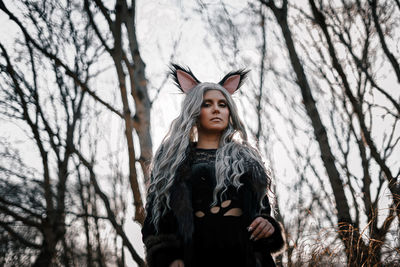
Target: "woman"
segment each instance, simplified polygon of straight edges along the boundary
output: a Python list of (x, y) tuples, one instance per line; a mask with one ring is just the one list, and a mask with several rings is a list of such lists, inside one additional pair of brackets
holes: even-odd
[(186, 94), (180, 115), (173, 121), (169, 132), (162, 142), (153, 160), (151, 180), (148, 190), (146, 209), (147, 215), (142, 231), (146, 252), (146, 259), (149, 267), (234, 266), (242, 267), (275, 266), (271, 253), (277, 252), (283, 247), (284, 243), (280, 226), (270, 215), (271, 211), (267, 195), (271, 182), (258, 152), (248, 143), (246, 131), (238, 115), (236, 106), (231, 96), (242, 84), (248, 72), (243, 70), (231, 72), (224, 77), (218, 84), (201, 82), (187, 69), (172, 63), (171, 72), (179, 89)]

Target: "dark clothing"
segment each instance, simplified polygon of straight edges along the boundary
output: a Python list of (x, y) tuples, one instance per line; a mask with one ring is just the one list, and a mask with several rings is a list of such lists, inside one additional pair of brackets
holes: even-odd
[[(243, 185), (238, 189), (232, 185), (228, 186), (226, 192), (217, 196), (217, 203), (213, 205), (213, 192), (216, 185), (215, 170), (215, 161), (216, 149), (195, 149), (187, 168), (182, 170), (180, 175), (189, 177), (178, 179), (171, 191), (171, 204), (172, 210), (163, 217), (159, 225), (159, 233), (156, 232), (151, 222), (151, 195), (147, 207), (147, 216), (142, 231), (147, 253), (147, 260), (150, 267), (168, 266), (174, 259), (183, 259), (186, 267), (206, 266), (211, 267), (215, 266), (248, 267), (275, 266), (271, 253), (280, 249), (284, 245), (280, 225), (270, 216), (271, 209), (266, 195), (263, 200), (265, 207), (260, 213), (260, 197), (255, 188), (259, 187), (265, 179), (266, 175), (262, 168), (254, 161), (248, 163), (248, 171), (240, 177), (240, 181)], [(269, 238), (256, 241), (250, 240), (250, 233), (247, 228), (257, 216), (262, 216), (268, 219), (275, 228), (274, 234)]]

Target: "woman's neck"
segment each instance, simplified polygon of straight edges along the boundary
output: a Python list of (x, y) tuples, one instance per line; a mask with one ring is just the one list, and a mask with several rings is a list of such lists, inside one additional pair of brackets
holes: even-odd
[(198, 141), (196, 146), (197, 148), (210, 149), (216, 149), (218, 148), (221, 135), (222, 134), (210, 133), (203, 133), (199, 131), (198, 136)]

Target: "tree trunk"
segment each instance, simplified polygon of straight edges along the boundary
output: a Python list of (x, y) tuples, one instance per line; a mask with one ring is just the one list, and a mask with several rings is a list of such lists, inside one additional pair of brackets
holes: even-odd
[(131, 94), (135, 102), (136, 112), (134, 119), (134, 127), (137, 132), (140, 143), (140, 150), (141, 152), (139, 160), (144, 176), (144, 184), (148, 183), (150, 175), (149, 170), (150, 164), (152, 157), (151, 120), (150, 116), (151, 106), (147, 86), (147, 80), (145, 74), (145, 64), (140, 54), (138, 41), (136, 35), (135, 20), (136, 2), (133, 0), (130, 11), (124, 2), (127, 15), (126, 16), (125, 24), (127, 29), (130, 52), (133, 61), (133, 65), (126, 61), (126, 65), (129, 71), (130, 82), (131, 86)]
[(336, 52), (329, 34), (327, 26), (325, 20), (324, 14), (319, 11), (316, 6), (313, 0), (309, 0), (314, 17), (316, 22), (320, 27), (323, 32), (327, 42), (328, 46), (329, 53), (332, 61), (332, 65), (337, 72), (341, 79), (346, 95), (350, 101), (351, 104), (360, 124), (362, 132), (364, 139), (368, 145), (372, 156), (378, 164), (383, 172), (388, 182), (389, 186), (388, 186), (392, 194), (393, 200), (396, 204), (396, 210), (398, 218), (400, 219), (400, 186), (397, 182), (398, 178), (393, 176), (390, 169), (383, 158), (381, 156), (374, 142), (370, 132), (366, 124), (363, 112), (362, 107), (357, 99), (353, 94), (351, 90), (350, 85), (348, 81), (344, 71), (336, 55)]
[(350, 214), (350, 210), (339, 171), (335, 165), (335, 158), (331, 150), (326, 130), (321, 119), (309, 84), (301, 62), (298, 56), (287, 20), (287, 0), (284, 0), (282, 8), (276, 7), (274, 1), (261, 1), (271, 9), (281, 29), (288, 51), (291, 63), (296, 75), (298, 84), (303, 98), (303, 103), (314, 130), (314, 134), (320, 148), (322, 161), (326, 170), (332, 189), (336, 205), (337, 213), (337, 217), (338, 233), (346, 248), (346, 252), (350, 266), (356, 266), (368, 256), (365, 252), (365, 246), (363, 242), (360, 238), (359, 231), (353, 224)]
[(55, 256), (56, 252), (56, 245), (57, 243), (51, 229), (48, 229), (44, 231), (48, 233), (44, 235), (45, 239), (43, 242), (43, 246), (41, 250), (32, 267), (41, 267), (52, 266), (52, 262)]

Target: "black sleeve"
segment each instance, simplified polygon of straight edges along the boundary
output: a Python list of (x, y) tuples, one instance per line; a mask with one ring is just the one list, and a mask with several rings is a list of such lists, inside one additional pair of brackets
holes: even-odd
[(259, 251), (263, 251), (268, 250), (272, 253), (276, 253), (280, 251), (284, 247), (285, 241), (284, 243), (283, 230), (281, 224), (274, 219), (271, 215), (271, 208), (269, 202), (268, 196), (264, 196), (263, 203), (264, 207), (259, 214), (258, 214), (253, 218), (262, 217), (268, 220), (272, 225), (275, 229), (274, 233), (270, 237), (266, 238), (258, 239), (260, 240), (255, 241), (255, 250)]
[[(257, 162), (250, 159), (247, 163), (247, 183), (251, 183), (248, 187), (250, 191), (248, 194), (246, 202), (251, 201), (251, 205), (249, 202), (247, 205), (252, 219), (251, 221), (258, 217), (262, 217), (268, 220), (272, 224), (275, 229), (274, 233), (270, 237), (257, 240), (254, 245), (256, 251), (262, 252), (264, 251), (268, 251), (272, 253), (278, 253), (285, 245), (283, 231), (281, 224), (274, 219), (271, 215), (271, 208), (268, 197), (266, 193), (266, 190), (270, 183), (268, 175), (264, 167)], [(260, 203), (261, 198), (262, 199), (263, 207), (261, 210)]]
[(146, 262), (149, 267), (168, 267), (175, 259), (183, 259), (183, 254), (182, 243), (176, 232), (177, 222), (172, 212), (168, 212), (161, 218), (158, 231), (157, 232), (151, 220), (151, 212), (152, 202), (149, 198), (149, 202), (146, 206), (146, 211), (147, 213), (142, 230), (142, 239), (146, 249)]

